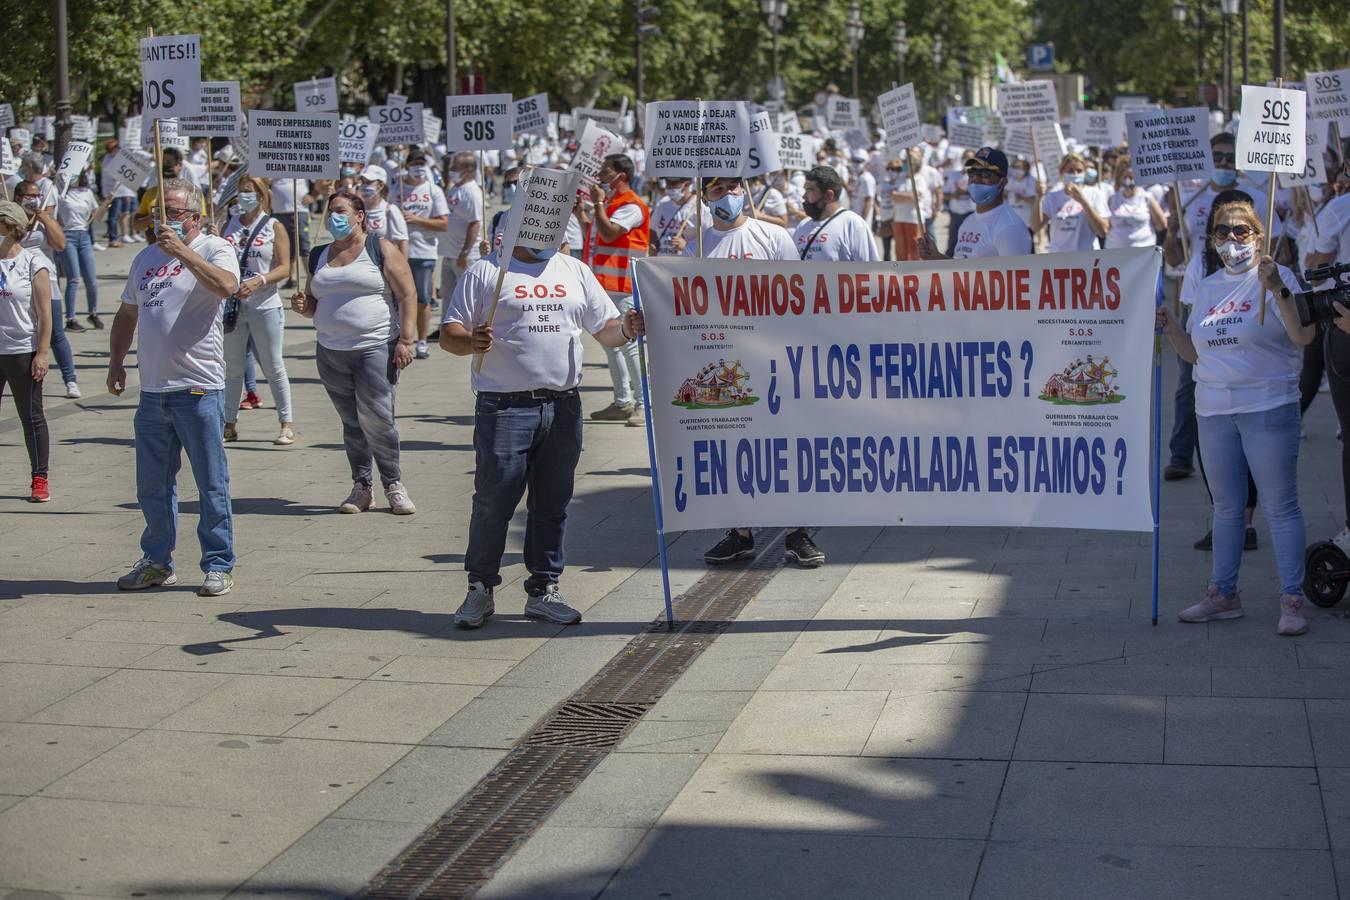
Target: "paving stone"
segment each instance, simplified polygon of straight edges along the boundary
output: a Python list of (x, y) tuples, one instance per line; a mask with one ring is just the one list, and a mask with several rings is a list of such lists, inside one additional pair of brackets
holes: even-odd
[(506, 755), (506, 751), (497, 749), (417, 747), (380, 775), (333, 814), (345, 819), (363, 819), (429, 825), (445, 813), (481, 778)]
[(134, 670), (122, 670), (106, 677), (29, 717), (31, 721), (56, 724), (91, 725), (131, 728), (146, 728), (214, 690), (230, 680), (229, 676), (215, 674)]
[(383, 821), (358, 821), (331, 817), (320, 823), (260, 870), (234, 892), (231, 896), (285, 900), (325, 900), (357, 894), (374, 875), (418, 836), (423, 826), (415, 824)]
[(85, 764), (135, 734), (132, 729), (100, 728), (77, 726), (8, 723), (0, 725), (0, 794), (33, 795), (52, 782)]
[(1064, 666), (1037, 672), (1032, 678), (1031, 690), (1035, 692), (1149, 695), (1209, 696), (1210, 692), (1210, 668), (1205, 666), (1167, 666), (1113, 665), (1108, 663)]
[(835, 754), (857, 754), (861, 752), (878, 719), (886, 700), (885, 693), (877, 691), (765, 691), (754, 696), (733, 723), (716, 750), (720, 753)]
[(1315, 763), (1303, 701), (1282, 699), (1192, 697), (1170, 697), (1167, 701), (1166, 762), (1182, 764), (1273, 766), (1311, 766)]
[(1163, 763), (1166, 698), (1150, 696), (1034, 693), (1029, 696), (1014, 756), (1020, 760)]
[(286, 734), (292, 737), (400, 743), (416, 743), (443, 724), (482, 691), (480, 686), (367, 681), (359, 684), (288, 730)]
[(944, 691), (910, 696), (893, 696), (886, 702), (862, 753), (867, 756), (930, 757), (950, 759), (984, 759), (1005, 760), (1011, 757), (1026, 698), (1025, 694), (963, 691)]
[(20, 721), (113, 673), (116, 669), (75, 666), (64, 666), (15, 663), (0, 664), (0, 685), (5, 686), (0, 692), (0, 721)]
[(474, 896), (481, 898), (571, 898), (578, 900), (597, 896), (644, 836), (645, 830), (624, 828), (556, 826), (549, 824), (539, 829), (523, 848), (502, 867), (487, 886)]

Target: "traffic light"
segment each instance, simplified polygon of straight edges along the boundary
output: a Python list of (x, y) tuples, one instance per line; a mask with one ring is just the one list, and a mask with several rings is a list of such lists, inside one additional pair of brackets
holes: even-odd
[(640, 38), (650, 38), (658, 35), (662, 32), (659, 26), (650, 23), (660, 15), (660, 8), (645, 0), (636, 0), (636, 10), (637, 32)]

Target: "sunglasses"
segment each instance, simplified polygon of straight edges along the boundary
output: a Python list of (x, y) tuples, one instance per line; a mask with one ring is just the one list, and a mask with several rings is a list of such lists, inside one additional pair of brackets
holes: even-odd
[(1213, 162), (1217, 164), (1225, 162), (1234, 163), (1236, 162), (1236, 156), (1235, 152), (1225, 152), (1213, 151), (1212, 156)]
[(1247, 225), (1239, 225), (1232, 226), (1222, 225), (1216, 225), (1213, 230), (1214, 237), (1221, 241), (1231, 237), (1239, 241), (1245, 241), (1255, 234), (1254, 229)]
[(1004, 177), (996, 171), (986, 169), (972, 168), (965, 168), (965, 174), (968, 179), (976, 182), (989, 184), (996, 183)]

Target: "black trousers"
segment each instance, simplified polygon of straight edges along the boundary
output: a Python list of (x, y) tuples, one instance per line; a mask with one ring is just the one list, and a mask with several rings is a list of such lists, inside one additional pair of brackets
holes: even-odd
[(46, 476), (48, 471), (49, 443), (48, 429), (42, 404), (42, 383), (33, 380), (31, 370), (34, 353), (0, 354), (0, 402), (7, 383), (20, 420), (33, 476)]
[(1341, 452), (1342, 482), (1346, 514), (1346, 525), (1350, 528), (1350, 337), (1334, 326), (1326, 329), (1324, 355), (1327, 377), (1333, 402), (1342, 433)]

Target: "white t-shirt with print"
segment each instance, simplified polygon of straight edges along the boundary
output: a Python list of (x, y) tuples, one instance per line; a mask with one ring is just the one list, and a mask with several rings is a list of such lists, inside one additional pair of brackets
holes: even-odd
[[(1262, 289), (1255, 267), (1238, 275), (1221, 268), (1198, 283), (1193, 294), (1194, 305), (1186, 328), (1198, 353), (1194, 370), (1196, 415), (1211, 416), (1264, 411), (1300, 401), (1299, 378), (1303, 350), (1288, 337), (1277, 300), (1267, 294), (1265, 324), (1258, 324)], [(1279, 266), (1280, 276), (1291, 292), (1301, 290), (1292, 272)]]
[[(1043, 198), (1041, 206), (1043, 216), (1050, 221), (1050, 236), (1048, 252), (1071, 252), (1090, 251), (1096, 247), (1096, 235), (1092, 230), (1087, 213), (1081, 203), (1070, 198), (1063, 188), (1051, 192)], [(1084, 201), (1104, 219), (1110, 214), (1101, 200), (1098, 191), (1083, 188)]]
[(0, 355), (25, 354), (35, 352), (38, 319), (32, 282), (44, 268), (50, 273), (52, 266), (44, 254), (28, 248), (21, 248), (14, 258), (0, 258)]
[[(250, 278), (270, 272), (275, 262), (275, 232), (277, 220), (269, 215), (266, 221), (255, 235), (245, 257), (240, 278)], [(269, 283), (252, 293), (245, 301), (250, 308), (260, 310), (278, 308), (282, 305), (277, 284)], [(238, 255), (239, 243), (247, 238), (258, 224), (257, 219), (245, 226), (238, 216), (231, 216), (222, 235)]]
[[(582, 379), (583, 345), (581, 333), (596, 334), (620, 314), (593, 274), (582, 262), (560, 252), (546, 261), (529, 263), (511, 258), (493, 321), (493, 349), (483, 357), (482, 371), (471, 370), (472, 389), (476, 391), (509, 392), (539, 389), (566, 390), (576, 387)], [(442, 323), (457, 323), (469, 331), (487, 319), (500, 271), (495, 259), (485, 258), (471, 265), (457, 282), (452, 298), (445, 307)]]
[(1105, 240), (1105, 249), (1136, 247), (1156, 246), (1156, 233), (1153, 228), (1148, 195), (1142, 188), (1136, 187), (1131, 197), (1119, 191), (1112, 194), (1107, 203), (1110, 228)]
[(57, 219), (63, 230), (68, 231), (88, 230), (91, 226), (91, 218), (99, 203), (99, 199), (90, 188), (71, 187), (58, 202)]
[(990, 210), (971, 213), (961, 222), (958, 237), (952, 258), (960, 259), (1027, 255), (1031, 253), (1031, 233), (1017, 214), (1006, 201)]
[[(940, 188), (943, 176), (930, 166), (924, 165), (916, 173), (912, 184), (907, 169), (896, 174), (895, 191), (901, 194), (913, 194), (916, 186), (925, 225), (932, 221), (934, 188)], [(918, 225), (919, 221), (913, 199), (895, 200), (894, 207), (894, 222)]]
[[(432, 218), (450, 215), (445, 194), (441, 188), (427, 179), (421, 184), (415, 186), (400, 182), (396, 189), (398, 203), (405, 214)], [(408, 232), (408, 259), (435, 259), (438, 255), (438, 239), (446, 233), (411, 224), (407, 226)]]
[[(479, 245), (486, 231), (483, 194), (481, 188), (475, 180), (469, 180), (463, 184), (451, 187), (445, 194), (449, 214), (447, 230), (440, 235), (440, 255), (453, 260), (457, 258), (462, 249), (468, 250), (468, 263), (471, 264), (480, 257)], [(466, 249), (464, 242), (472, 222), (480, 222), (479, 237)]]
[[(187, 389), (224, 389), (225, 379), (221, 309), (225, 299), (211, 294), (180, 261), (168, 255), (157, 244), (146, 247), (135, 257), (120, 302), (138, 308), (138, 367), (142, 392), (159, 393)], [(225, 239), (200, 233), (188, 246), (208, 263), (239, 277), (240, 271), (235, 250)]]
[(873, 236), (866, 222), (853, 211), (844, 209), (820, 222), (809, 218), (798, 224), (793, 235), (798, 257), (810, 261), (877, 261), (879, 257)]
[(1335, 253), (1335, 262), (1350, 263), (1350, 192), (1334, 198), (1323, 209), (1316, 219), (1319, 231), (1315, 244), (1318, 253)]
[[(691, 195), (679, 206), (667, 197), (662, 197), (653, 209), (650, 221), (651, 240), (661, 254), (667, 255), (675, 253), (672, 242), (694, 218), (698, 204), (695, 196)], [(705, 208), (704, 217), (706, 222), (708, 214)]]
[(365, 231), (370, 234), (374, 234), (383, 239), (393, 242), (409, 240), (408, 228), (402, 212), (397, 206), (386, 202), (377, 209), (367, 208)]
[[(725, 232), (712, 227), (703, 230), (703, 258), (742, 258), (776, 260), (799, 260), (791, 234), (783, 227), (760, 220), (747, 218), (742, 224)], [(698, 257), (697, 240), (688, 240), (683, 255), (690, 257)]]
[(861, 217), (863, 213), (866, 200), (871, 199), (875, 202), (877, 186), (877, 181), (874, 175), (864, 169), (856, 173), (850, 186), (851, 204), (851, 211)]

